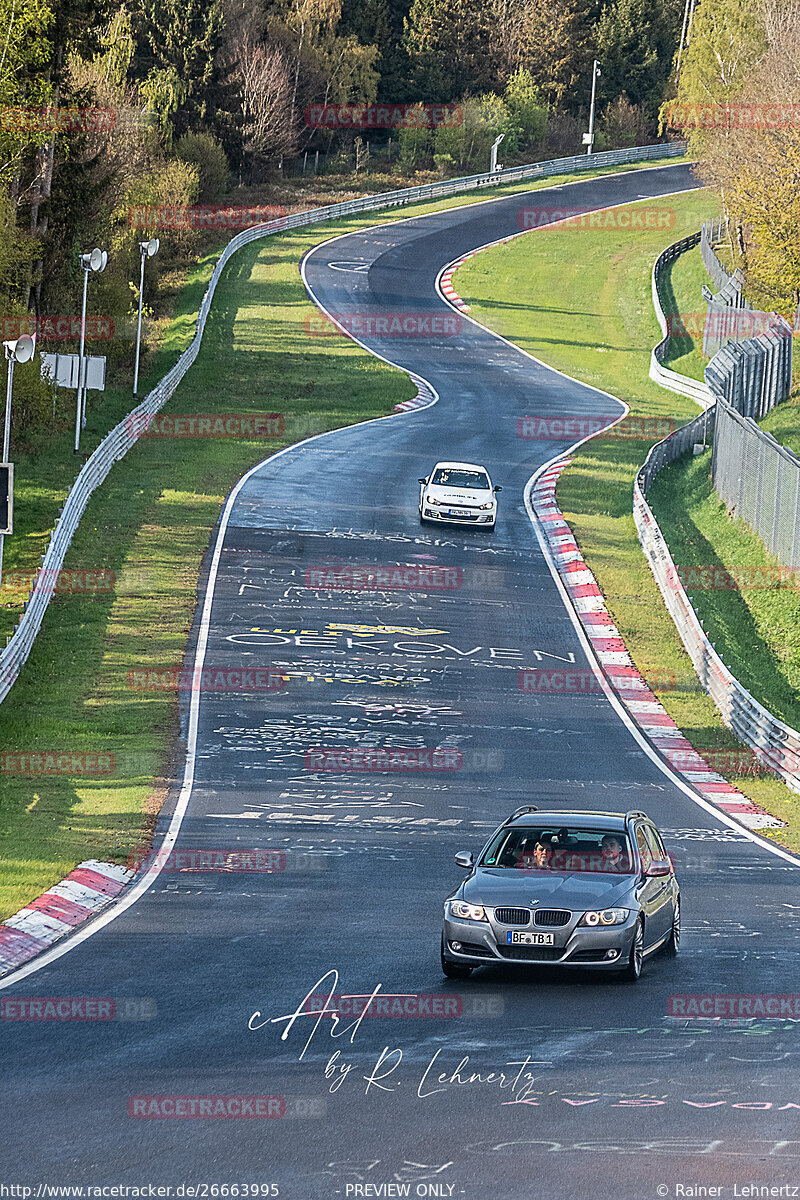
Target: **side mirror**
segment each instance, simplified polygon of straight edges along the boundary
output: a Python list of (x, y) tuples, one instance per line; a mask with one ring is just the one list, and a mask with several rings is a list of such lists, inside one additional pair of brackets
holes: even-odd
[(422, 477), (417, 480), (421, 484), (426, 484), (427, 482), (427, 478)]
[(669, 876), (672, 872), (672, 867), (669, 860), (653, 860), (650, 865), (643, 873), (645, 877), (649, 878)]
[(471, 868), (474, 864), (473, 853), (464, 851), (456, 853), (455, 857), (455, 861), (457, 865), (465, 869)]
[(492, 490), (496, 493), (501, 492), (504, 488), (500, 485), (496, 485)]

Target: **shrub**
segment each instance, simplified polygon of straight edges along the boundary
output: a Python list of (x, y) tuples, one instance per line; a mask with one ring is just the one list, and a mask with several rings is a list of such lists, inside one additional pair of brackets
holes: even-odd
[(198, 198), (202, 203), (215, 200), (229, 189), (229, 165), (224, 149), (211, 135), (203, 133), (187, 133), (177, 140), (174, 147), (176, 155), (182, 162), (196, 166), (198, 171), (199, 192)]

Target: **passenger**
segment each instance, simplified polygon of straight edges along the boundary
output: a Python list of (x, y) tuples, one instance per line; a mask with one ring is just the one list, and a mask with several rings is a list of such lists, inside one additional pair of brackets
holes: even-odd
[(549, 865), (551, 853), (551, 849), (549, 845), (538, 840), (534, 846), (533, 857), (533, 866), (538, 869), (546, 869)]

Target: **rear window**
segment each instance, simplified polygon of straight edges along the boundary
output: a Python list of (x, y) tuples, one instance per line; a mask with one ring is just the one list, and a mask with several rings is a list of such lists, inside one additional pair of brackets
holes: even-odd
[(496, 834), (479, 865), (496, 869), (624, 874), (633, 874), (634, 860), (626, 832), (610, 829), (586, 829), (579, 826), (558, 826), (504, 827)]

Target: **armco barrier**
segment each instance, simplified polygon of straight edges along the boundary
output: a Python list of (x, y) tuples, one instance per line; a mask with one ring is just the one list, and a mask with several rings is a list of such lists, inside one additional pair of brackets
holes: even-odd
[[(645, 497), (653, 481), (662, 468), (699, 444), (707, 446), (713, 432), (715, 462), (719, 455), (718, 437), (728, 444), (731, 421), (741, 425), (751, 437), (769, 438), (754, 423), (730, 408), (722, 394), (714, 389), (711, 393), (713, 406), (652, 448), (634, 480), (633, 515), (640, 542), (663, 598), (701, 683), (714, 702), (724, 722), (744, 744), (752, 749), (763, 764), (780, 776), (792, 791), (800, 794), (800, 733), (770, 714), (733, 676), (710, 643), (680, 579), (666, 542)], [(774, 396), (785, 381), (787, 346), (772, 353), (769, 395)], [(723, 367), (720, 379), (726, 378), (724, 371), (726, 356), (734, 347), (724, 347), (711, 362)], [(793, 493), (795, 504), (791, 516), (800, 518), (800, 472)], [(653, 304), (661, 320), (654, 269)], [(681, 242), (665, 251), (680, 253)], [(772, 449), (778, 454), (784, 450), (775, 443)], [(764, 382), (761, 378), (759, 395), (764, 395)], [(744, 353), (748, 354), (747, 343), (741, 343)], [(716, 378), (712, 369), (709, 379)]]
[(657, 257), (653, 267), (651, 281), (652, 303), (663, 335), (662, 340), (652, 349), (649, 373), (650, 378), (664, 388), (688, 397), (705, 409), (714, 403), (714, 399), (707, 384), (683, 375), (663, 366), (663, 362), (667, 354), (670, 341), (670, 334), (666, 317), (662, 307), (660, 290), (664, 268), (682, 253), (698, 245), (701, 237), (700, 233), (695, 233), (669, 246)]
[(313, 225), (342, 217), (456, 195), (483, 188), (597, 168), (682, 156), (686, 149), (684, 143), (667, 143), (587, 155), (580, 155), (439, 182), (360, 198), (298, 213), (242, 231), (229, 241), (217, 262), (202, 301), (192, 341), (175, 364), (145, 399), (104, 438), (83, 466), (68, 495), (42, 561), (42, 566), (19, 621), (0, 656), (0, 703), (6, 698), (31, 650), (53, 592), (47, 581), (57, 578), (69, 546), (93, 491), (104, 481), (115, 462), (123, 458), (147, 423), (140, 419), (161, 410), (196, 359), (217, 284), (231, 255), (250, 242), (288, 229)]
[(706, 414), (702, 415), (653, 448), (634, 482), (633, 513), (639, 539), (668, 610), (674, 622), (700, 681), (714, 702), (724, 722), (744, 744), (752, 749), (763, 764), (780, 776), (792, 791), (800, 794), (800, 733), (773, 716), (739, 683), (724, 664), (707, 637), (680, 579), (666, 542), (645, 497), (650, 482), (660, 468), (680, 455), (680, 446), (700, 439)]

